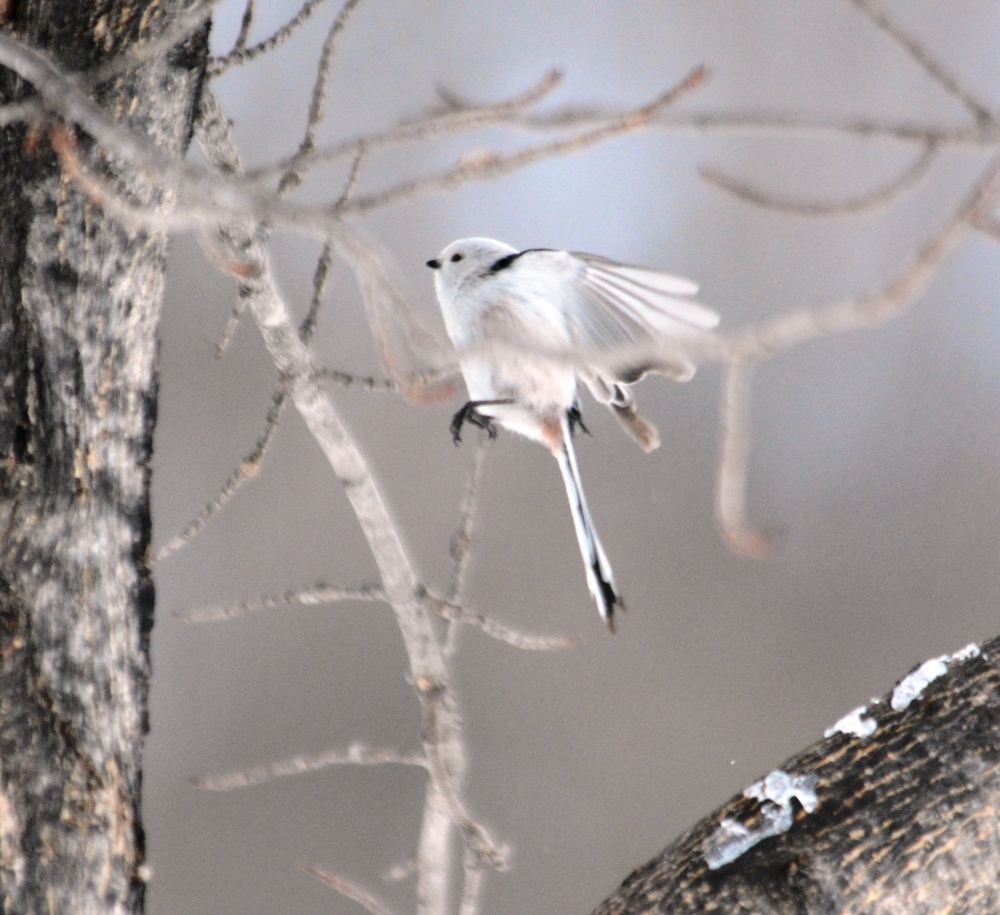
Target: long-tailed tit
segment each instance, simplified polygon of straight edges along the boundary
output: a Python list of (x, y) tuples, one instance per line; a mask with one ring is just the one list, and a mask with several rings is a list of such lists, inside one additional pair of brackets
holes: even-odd
[(598, 256), (546, 249), (520, 251), (492, 239), (472, 238), (453, 242), (426, 264), (435, 271), (435, 286), (447, 330), (460, 355), (460, 366), (471, 398), (453, 418), (451, 429), (457, 444), (464, 422), (471, 422), (495, 436), (494, 422), (548, 447), (558, 461), (568, 496), (589, 587), (601, 615), (613, 633), (615, 607), (624, 607), (585, 499), (571, 434), (580, 417), (577, 401), (577, 379), (582, 379), (597, 401), (604, 403), (647, 453), (660, 445), (656, 429), (639, 415), (628, 387), (652, 371), (683, 382), (694, 374), (694, 364), (680, 353), (664, 355), (666, 343), (713, 329), (720, 321), (717, 314), (692, 300), (698, 286), (689, 280), (641, 267), (625, 265)]

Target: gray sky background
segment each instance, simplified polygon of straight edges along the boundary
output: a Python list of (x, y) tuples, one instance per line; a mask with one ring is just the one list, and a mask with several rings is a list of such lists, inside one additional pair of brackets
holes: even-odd
[[(510, 873), (488, 876), (483, 913), (585, 913), (683, 830), (924, 660), (1000, 632), (1000, 383), (997, 246), (983, 237), (965, 246), (910, 315), (877, 331), (815, 342), (761, 368), (755, 388), (750, 504), (753, 520), (786, 531), (783, 549), (763, 563), (729, 555), (713, 527), (718, 371), (708, 366), (686, 387), (648, 380), (636, 393), (664, 439), (659, 451), (645, 457), (592, 401), (582, 403), (592, 434), (577, 446), (591, 507), (630, 610), (615, 638), (605, 633), (588, 594), (556, 465), (541, 448), (503, 433), (490, 449), (468, 596), (477, 609), (534, 632), (582, 635), (582, 647), (559, 655), (523, 653), (467, 631), (454, 675), (471, 749), (467, 796), (472, 811), (514, 849)], [(282, 609), (223, 625), (187, 626), (173, 612), (327, 581), (352, 585), (374, 580), (375, 567), (327, 463), (290, 409), (262, 472), (192, 546), (156, 568), (159, 600), (145, 794), (153, 913), (360, 912), (295, 868), (312, 863), (371, 887), (399, 915), (412, 910), (412, 881), (385, 886), (379, 875), (413, 854), (424, 790), (421, 773), (395, 768), (330, 770), (226, 795), (198, 792), (189, 779), (354, 742), (416, 750), (420, 722), (390, 610), (374, 603)], [(920, 186), (884, 212), (816, 221), (751, 208), (699, 180), (697, 166), (710, 163), (783, 194), (825, 199), (859, 195), (896, 175), (920, 150), (887, 141), (655, 133), (651, 130), (508, 177), (384, 211), (362, 223), (389, 248), (428, 310), (436, 308), (426, 260), (455, 238), (486, 234), (519, 246), (567, 247), (658, 267), (694, 278), (727, 327), (873, 289), (901, 268), (958, 204), (986, 157), (975, 149), (944, 149)], [(325, 141), (381, 127), (433, 104), (438, 85), (479, 101), (523, 91), (555, 64), (567, 79), (549, 103), (639, 104), (704, 62), (713, 76), (682, 105), (699, 110), (776, 110), (958, 125), (968, 114), (847, 2), (767, 0), (595, 0), (591, 2), (367, 0), (344, 35), (334, 68)], [(212, 358), (234, 298), (233, 284), (207, 266), (190, 236), (174, 240), (162, 330), (162, 386), (154, 481), (155, 540), (163, 544), (209, 500), (259, 435), (276, 378), (254, 327), (245, 321), (223, 362)], [(433, 585), (448, 582), (448, 545), (474, 449), (452, 447), (447, 422), (462, 401), (417, 408), (396, 398), (330, 389), (372, 465), (422, 575)], [(300, 140), (317, 51), (334, 5), (283, 51), (218, 82), (249, 164), (291, 152)], [(1000, 104), (999, 6), (985, 1), (909, 2), (887, 6), (990, 105)], [(381, 373), (350, 274), (338, 264), (315, 344), (322, 362), (343, 370)], [(362, 176), (363, 190), (448, 165), (463, 150), (512, 146), (531, 138), (492, 131), (375, 157)], [(308, 303), (316, 244), (280, 235), (272, 246), (281, 286), (301, 317)], [(261, 8), (254, 36), (269, 34), (298, 4), (274, 0)], [(330, 171), (302, 188), (303, 199), (335, 199), (344, 174)], [(223, 3), (215, 32), (218, 49), (231, 43), (243, 7)]]

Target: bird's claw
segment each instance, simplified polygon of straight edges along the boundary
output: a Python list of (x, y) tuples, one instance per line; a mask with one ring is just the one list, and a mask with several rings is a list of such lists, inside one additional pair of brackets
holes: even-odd
[(567, 419), (571, 435), (575, 434), (577, 426), (586, 434), (591, 435), (590, 431), (584, 423), (582, 418), (582, 414), (578, 404), (575, 404), (567, 410)]
[(456, 446), (461, 444), (461, 431), (464, 424), (468, 422), (485, 431), (491, 440), (497, 437), (497, 429), (495, 424), (490, 418), (479, 412), (478, 407), (485, 403), (495, 403), (491, 401), (469, 401), (458, 411), (454, 415), (450, 425), (453, 441)]

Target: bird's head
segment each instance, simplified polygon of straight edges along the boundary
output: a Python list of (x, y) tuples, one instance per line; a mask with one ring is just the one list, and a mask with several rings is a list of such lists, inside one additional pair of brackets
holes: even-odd
[(462, 285), (472, 277), (488, 275), (491, 267), (496, 261), (511, 254), (516, 253), (516, 249), (502, 242), (485, 238), (469, 238), (452, 242), (435, 258), (427, 261), (427, 266), (435, 271), (435, 285), (441, 303), (450, 303)]

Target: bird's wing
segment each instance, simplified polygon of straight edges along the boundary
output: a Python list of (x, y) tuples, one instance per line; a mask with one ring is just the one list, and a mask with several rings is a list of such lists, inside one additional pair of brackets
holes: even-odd
[[(505, 266), (521, 288), (551, 286), (550, 295), (558, 299), (572, 342), (582, 347), (612, 355), (617, 348), (623, 350), (623, 358), (602, 366), (600, 373), (617, 382), (633, 384), (650, 371), (678, 380), (686, 380), (694, 374), (694, 364), (681, 354), (666, 356), (656, 343), (685, 337), (714, 329), (719, 323), (719, 314), (691, 299), (699, 288), (692, 281), (643, 267), (623, 264), (595, 255), (548, 250), (528, 250), (513, 257)], [(648, 355), (641, 352), (645, 343), (651, 346)]]

